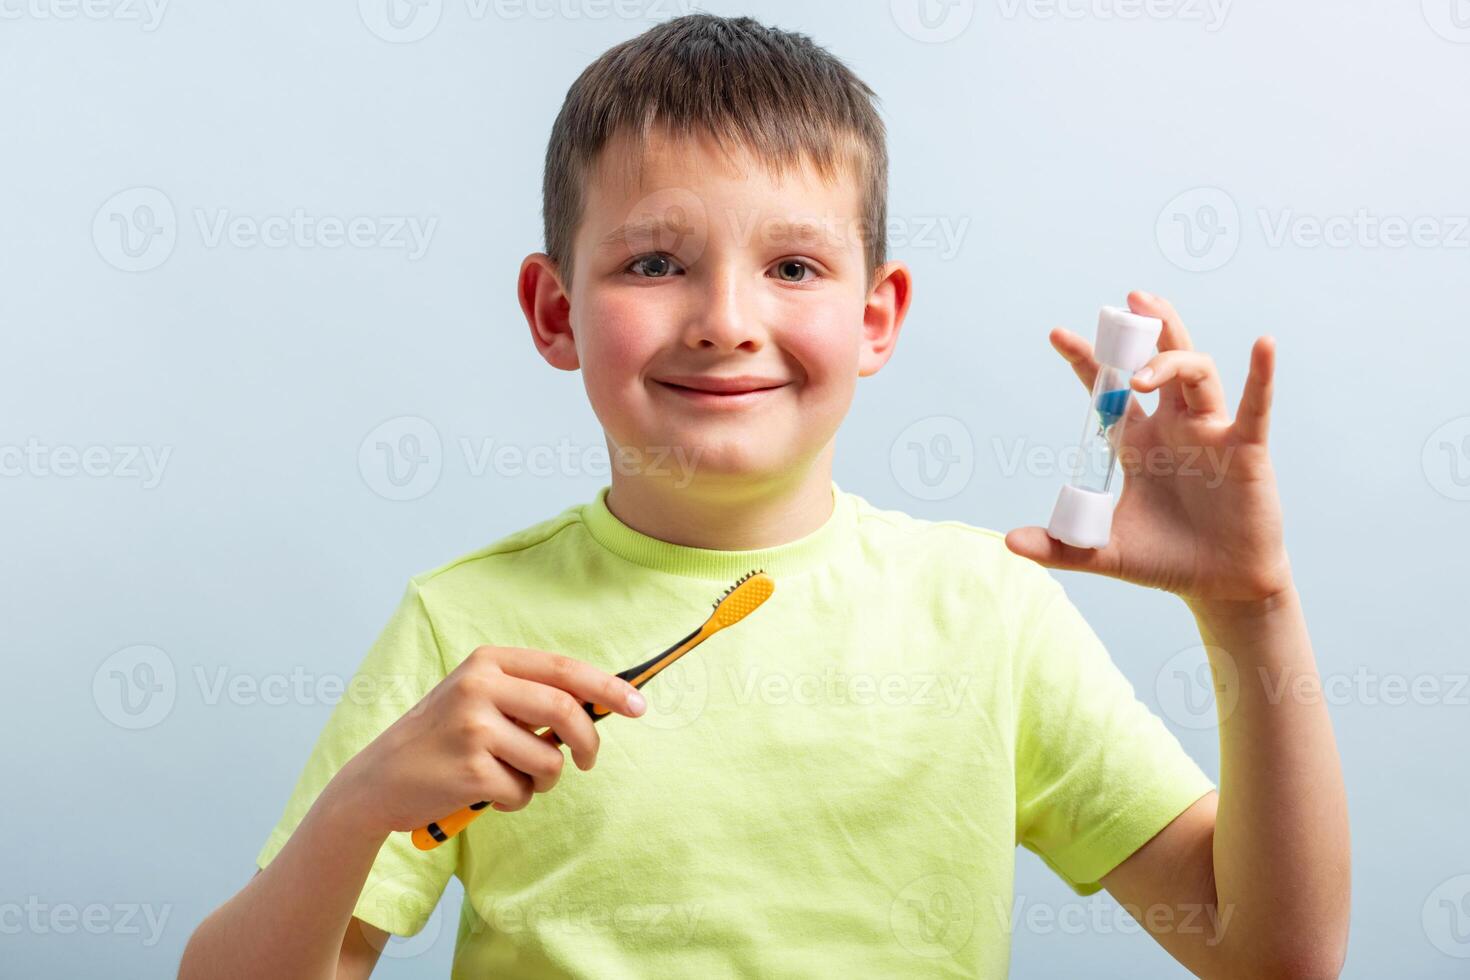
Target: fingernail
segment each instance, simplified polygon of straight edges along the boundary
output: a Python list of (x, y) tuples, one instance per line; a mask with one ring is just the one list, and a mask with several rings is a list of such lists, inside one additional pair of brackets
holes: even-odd
[(627, 698), (627, 704), (629, 709), (636, 714), (641, 714), (646, 708), (646, 701), (643, 695), (635, 689)]
[(1144, 367), (1134, 374), (1134, 380), (1139, 383), (1146, 383), (1153, 377), (1153, 370), (1149, 367)]
[(1156, 298), (1153, 294), (1145, 291), (1139, 290), (1137, 294), (1139, 298), (1146, 302), (1151, 303), (1155, 302)]

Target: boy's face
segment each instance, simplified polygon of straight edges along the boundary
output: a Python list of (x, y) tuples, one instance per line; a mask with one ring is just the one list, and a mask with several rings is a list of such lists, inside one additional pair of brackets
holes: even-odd
[(609, 145), (585, 185), (583, 218), (576, 234), (570, 294), (544, 265), (529, 287), (523, 265), (522, 298), (542, 352), (555, 366), (581, 370), (590, 401), (610, 440), (615, 466), (660, 466), (674, 479), (780, 479), (809, 468), (828, 447), (851, 402), (857, 378), (876, 372), (889, 357), (908, 301), (908, 273), (901, 263), (887, 263), (868, 284), (857, 181), (846, 174), (830, 185), (805, 166), (773, 179), (764, 164), (739, 151), (730, 160), (708, 139), (652, 138), (637, 181), (622, 168), (624, 143)]

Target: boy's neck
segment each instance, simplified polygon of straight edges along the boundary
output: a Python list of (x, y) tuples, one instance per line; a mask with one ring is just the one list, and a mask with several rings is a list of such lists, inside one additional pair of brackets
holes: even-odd
[(614, 466), (606, 502), (607, 508), (620, 522), (643, 534), (675, 545), (716, 550), (751, 550), (780, 546), (807, 536), (822, 527), (834, 513), (830, 446), (810, 468), (779, 479), (757, 481), (696, 477), (687, 483), (643, 475), (621, 473)]

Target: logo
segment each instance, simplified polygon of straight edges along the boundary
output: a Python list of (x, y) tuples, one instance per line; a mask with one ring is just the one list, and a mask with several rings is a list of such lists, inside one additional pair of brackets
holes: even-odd
[(639, 200), (624, 217), (622, 242), (629, 258), (653, 252), (666, 252), (685, 265), (693, 265), (702, 255), (707, 243), (708, 216), (703, 200), (690, 190), (680, 187), (658, 189)]
[(1156, 222), (1156, 240), (1163, 255), (1173, 264), (1186, 271), (1205, 272), (1220, 268), (1232, 259), (1240, 243), (1240, 222), (1238, 209), (1233, 199), (1225, 191), (1212, 187), (1202, 187), (1185, 191), (1174, 198), (1163, 208)]
[(1433, 31), (1441, 37), (1455, 43), (1470, 43), (1470, 0), (1421, 0), (1421, 9), (1425, 20)]
[(111, 654), (98, 668), (93, 677), (93, 700), (103, 716), (120, 728), (135, 730), (150, 728), (162, 722), (173, 709), (177, 692), (176, 674), (173, 662), (163, 650), (150, 645), (134, 645)]
[(1460, 874), (1440, 883), (1427, 897), (1422, 909), (1422, 923), (1426, 936), (1434, 947), (1446, 955), (1457, 958), (1470, 958), (1470, 874)]
[(934, 501), (952, 498), (967, 488), (973, 474), (975, 457), (973, 439), (967, 427), (960, 419), (950, 416), (931, 416), (919, 420), (906, 427), (893, 442), (890, 451), (890, 469), (896, 481), (909, 494), (920, 500)]
[[(443, 918), (437, 897), (443, 888), (425, 873), (405, 872), (377, 880), (368, 886), (360, 897), (359, 906), (378, 919), (389, 918), (396, 920), (405, 913), (411, 921), (424, 923), (418, 931), (407, 937), (391, 934), (379, 951), (385, 957), (397, 959), (413, 958), (423, 954), (434, 946), (440, 936)], [(425, 899), (426, 892), (435, 897)]]
[(974, 918), (973, 898), (963, 880), (951, 874), (937, 873), (917, 879), (905, 887), (893, 901), (890, 911), (890, 926), (894, 935), (905, 948), (916, 955), (931, 958), (952, 956), (967, 943), (973, 930)]
[(917, 41), (924, 43), (943, 43), (954, 39), (965, 31), (973, 18), (975, 10), (974, 0), (890, 0), (890, 11), (893, 21), (904, 34)]
[(127, 272), (142, 272), (158, 267), (172, 254), (177, 238), (177, 221), (172, 203), (162, 191), (151, 187), (136, 187), (121, 191), (103, 203), (94, 216), (92, 232), (94, 244), (102, 258), (115, 268)]
[[(1185, 729), (1202, 730), (1216, 727), (1221, 718), (1228, 718), (1238, 701), (1239, 691), (1238, 671), (1231, 656), (1221, 648), (1196, 645), (1181, 650), (1167, 660), (1156, 675), (1155, 696), (1162, 712), (1167, 719)], [(1214, 655), (1216, 669), (1211, 667), (1210, 654)], [(1220, 672), (1217, 680), (1215, 670)]]
[(1463, 416), (1449, 421), (1434, 431), (1425, 442), (1421, 457), (1421, 465), (1429, 483), (1440, 494), (1450, 499), (1460, 501), (1470, 500), (1470, 416)]
[(391, 43), (411, 43), (421, 40), (436, 28), (442, 15), (443, 0), (358, 0), (360, 17), (368, 30), (381, 39)]
[(648, 704), (647, 711), (636, 720), (658, 730), (674, 730), (683, 728), (699, 718), (708, 702), (709, 690), (708, 670), (703, 658), (683, 658), (640, 689)]
[(358, 458), (359, 470), (366, 485), (375, 493), (387, 500), (402, 501), (418, 499), (433, 490), (440, 478), (443, 462), (442, 443), (437, 429), (425, 419), (413, 416), (401, 416), (384, 422), (369, 433), (360, 444)]

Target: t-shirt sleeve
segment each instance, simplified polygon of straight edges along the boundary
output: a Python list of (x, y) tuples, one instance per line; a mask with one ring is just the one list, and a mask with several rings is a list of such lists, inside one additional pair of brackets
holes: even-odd
[(1037, 854), (1078, 895), (1090, 895), (1102, 889), (1099, 879), (1127, 858), (1196, 801), (1216, 787), (1156, 714), (1141, 702), (1096, 635), (1058, 583), (1042, 566), (1027, 562), (1027, 595), (1017, 603), (1016, 678), (1016, 842)]
[[(323, 788), (348, 760), (412, 707), (446, 675), (445, 662), (417, 584), (411, 581), (395, 612), (343, 690), (300, 775), (283, 814), (257, 857), (257, 866), (264, 868), (282, 849)], [(357, 917), (394, 935), (413, 936), (427, 923), (457, 865), (459, 839), (453, 838), (432, 851), (418, 851), (407, 832), (390, 833), (376, 858), (353, 913)]]

